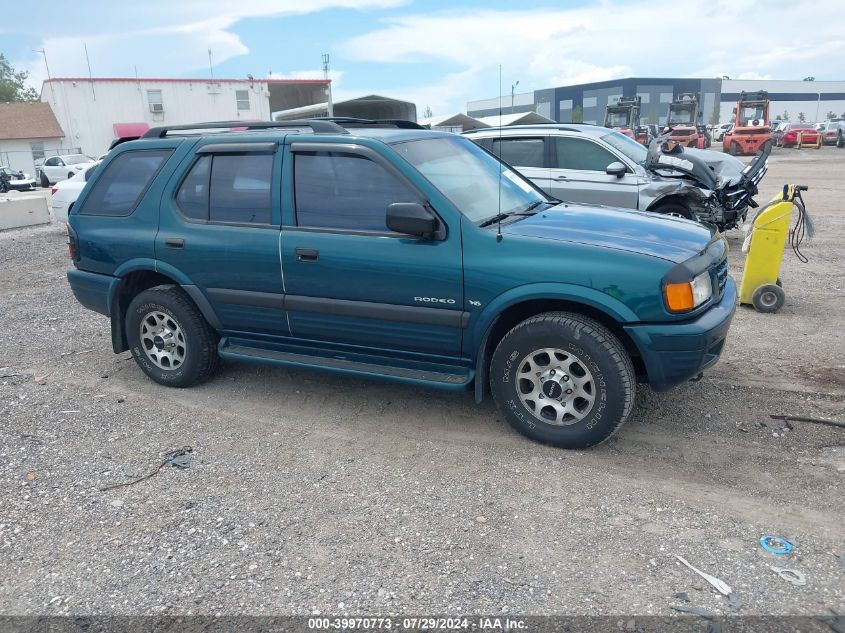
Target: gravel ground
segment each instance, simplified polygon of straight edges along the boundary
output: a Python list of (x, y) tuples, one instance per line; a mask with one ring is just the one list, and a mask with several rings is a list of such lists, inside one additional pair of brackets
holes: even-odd
[[(68, 264), (62, 232), (51, 226), (0, 235), (0, 614), (312, 614), (432, 613), (672, 615), (671, 605), (695, 606), (719, 614), (731, 613), (728, 601), (675, 559), (676, 554), (729, 584), (742, 601), (742, 615), (813, 615), (845, 610), (845, 487), (845, 430), (813, 424), (772, 421), (770, 413), (845, 418), (845, 376), (842, 309), (845, 218), (841, 211), (845, 150), (775, 150), (759, 201), (766, 200), (786, 181), (810, 185), (807, 202), (820, 234), (805, 250), (811, 261), (803, 265), (787, 250), (782, 273), (788, 305), (776, 316), (739, 308), (723, 359), (703, 380), (661, 395), (639, 388), (636, 414), (615, 438), (594, 450), (568, 452), (537, 445), (511, 431), (489, 401), (477, 407), (468, 394), (451, 394), (290, 369), (228, 363), (213, 381), (192, 390), (169, 390), (146, 379), (127, 354), (111, 354), (108, 320), (77, 305), (63, 275)], [(158, 466), (163, 451), (192, 446), (190, 469), (165, 468), (145, 482), (104, 492), (100, 487), (143, 475)], [(788, 536), (797, 546), (790, 555), (776, 558), (756, 543), (764, 532)], [(807, 585), (797, 588), (775, 575), (768, 565), (794, 568), (806, 574)], [(739, 280), (742, 265), (741, 234), (730, 234), (732, 274)], [(673, 595), (688, 592), (689, 604)]]

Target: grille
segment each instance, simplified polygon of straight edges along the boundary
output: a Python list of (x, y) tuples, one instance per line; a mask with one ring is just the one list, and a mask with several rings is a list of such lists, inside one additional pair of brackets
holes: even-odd
[(728, 274), (728, 263), (726, 257), (715, 267), (714, 272), (715, 278), (719, 291), (717, 296), (721, 297), (727, 282)]

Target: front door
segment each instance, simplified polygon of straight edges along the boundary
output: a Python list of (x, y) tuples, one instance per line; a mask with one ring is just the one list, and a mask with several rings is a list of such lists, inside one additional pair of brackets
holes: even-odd
[(298, 338), (325, 343), (353, 344), (387, 353), (391, 350), (454, 357), (460, 356), (463, 322), (462, 254), (459, 221), (448, 227), (443, 220), (442, 235), (437, 239), (420, 239), (392, 232), (385, 226), (387, 205), (397, 202), (428, 202), (422, 194), (376, 150), (364, 145), (293, 142), (286, 161), (285, 180), (293, 185), (284, 198), (288, 200), (282, 232), (282, 262), (288, 312), (292, 334)]
[(217, 141), (200, 145), (183, 163), (178, 175), (169, 183), (162, 197), (159, 228), (156, 240), (156, 256), (162, 272), (183, 276), (202, 293), (211, 305), (227, 333), (240, 332), (250, 334), (288, 336), (289, 332), (283, 301), (279, 253), (280, 223), (279, 193), (282, 157), (275, 142), (231, 143)]
[(598, 204), (609, 206), (638, 209), (638, 176), (630, 169), (621, 177), (606, 173), (607, 166), (614, 162), (622, 162), (618, 157), (591, 139), (561, 136), (554, 138), (554, 146), (552, 154), (553, 166), (550, 172), (551, 195), (563, 201)]

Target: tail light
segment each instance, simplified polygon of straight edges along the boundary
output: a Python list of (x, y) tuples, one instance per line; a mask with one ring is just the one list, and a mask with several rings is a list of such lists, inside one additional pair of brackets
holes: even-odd
[(68, 256), (75, 262), (79, 261), (80, 257), (78, 241), (76, 233), (69, 224), (66, 225), (67, 233)]
[(52, 187), (51, 190), (51, 194), (55, 194), (58, 189), (57, 187)]

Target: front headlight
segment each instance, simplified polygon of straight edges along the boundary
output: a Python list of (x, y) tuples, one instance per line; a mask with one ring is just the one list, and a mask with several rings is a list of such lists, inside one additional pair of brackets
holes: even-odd
[(672, 312), (685, 312), (700, 306), (712, 296), (712, 285), (709, 270), (697, 275), (691, 282), (672, 283), (664, 285), (664, 297), (667, 308)]

